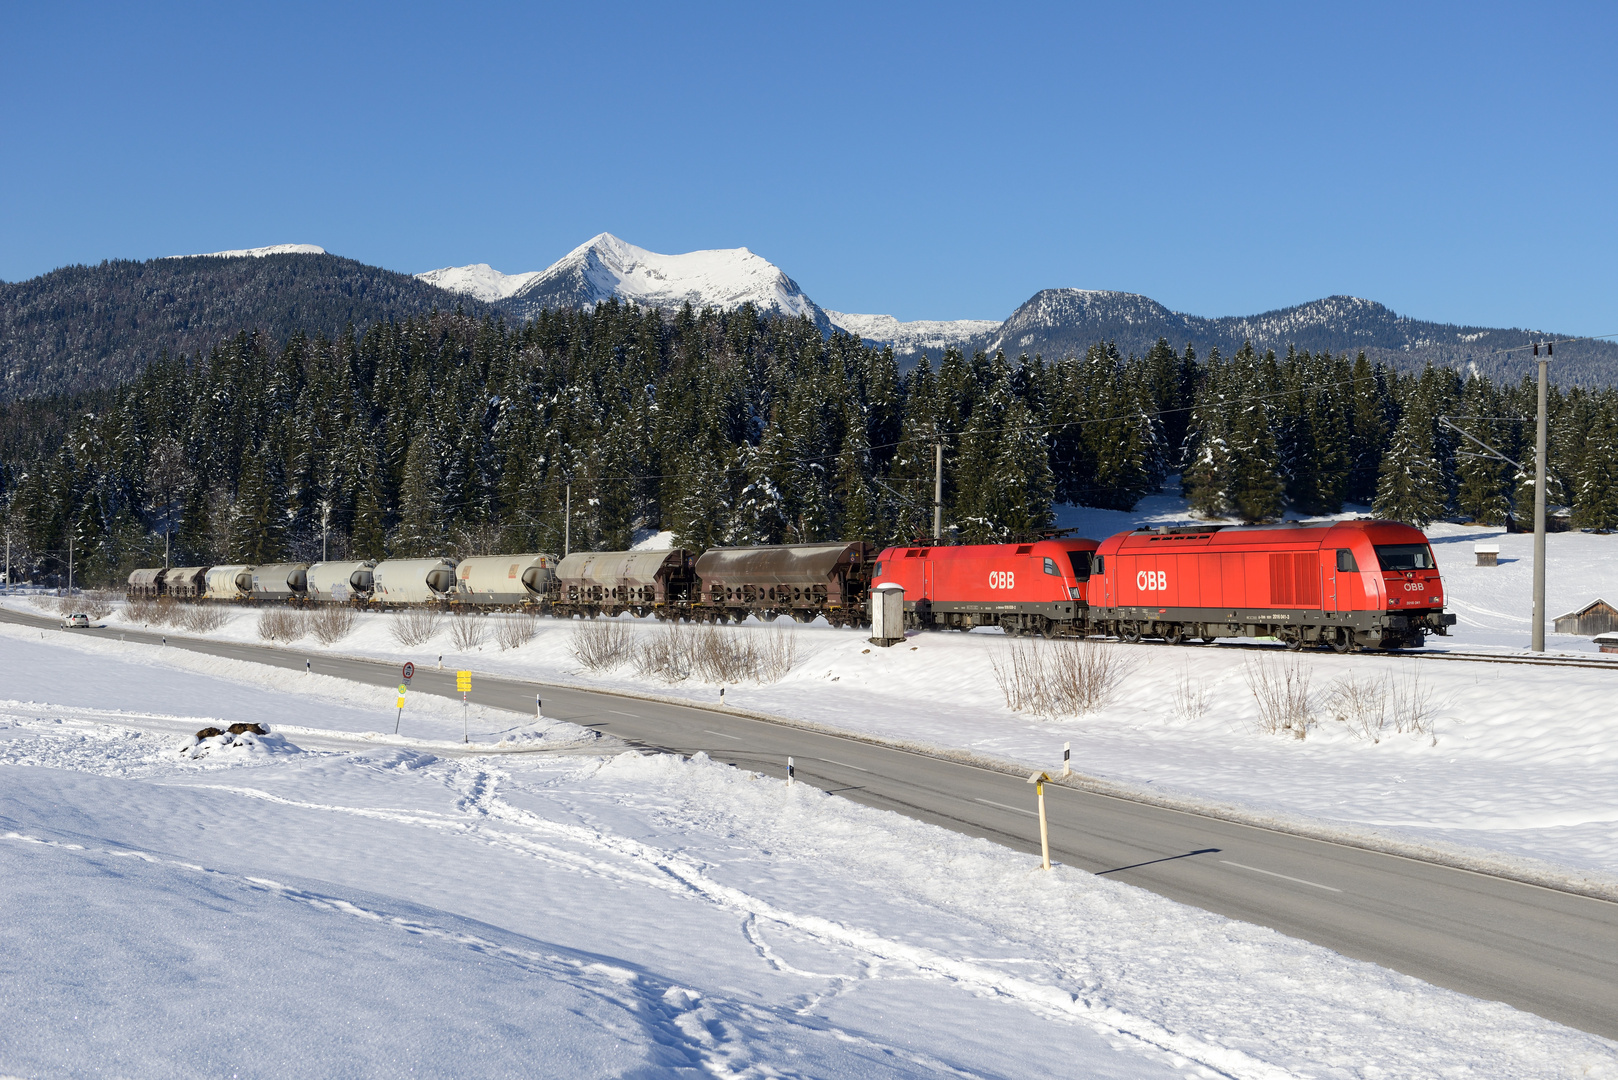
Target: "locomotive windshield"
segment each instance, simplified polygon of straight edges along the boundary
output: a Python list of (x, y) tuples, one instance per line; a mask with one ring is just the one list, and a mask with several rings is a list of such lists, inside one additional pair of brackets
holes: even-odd
[(1426, 545), (1410, 544), (1401, 545), (1376, 545), (1375, 549), (1382, 571), (1401, 571), (1435, 569), (1436, 565), (1430, 549)]
[(1087, 581), (1090, 576), (1090, 552), (1080, 551), (1070, 551), (1069, 556), (1076, 579), (1082, 581)]

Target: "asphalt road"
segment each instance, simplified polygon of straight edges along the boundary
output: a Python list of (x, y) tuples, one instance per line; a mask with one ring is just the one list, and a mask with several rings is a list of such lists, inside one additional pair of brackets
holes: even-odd
[[(1618, 1038), (1618, 904), (1473, 873), (1058, 786), (1046, 786), (1053, 860), (1122, 880), (1181, 902), (1266, 927), (1477, 997), (1496, 1000), (1610, 1038)], [(716, 760), (782, 777), (792, 755), (798, 779), (844, 797), (1035, 854), (1039, 844), (1033, 789), (1024, 778), (939, 758), (710, 710), (481, 675), (474, 680), (474, 703), (526, 713), (542, 694), (545, 714), (604, 732), (642, 749), (688, 755), (703, 751)], [(169, 647), (303, 670), (305, 655), (286, 649), (168, 636)], [(396, 686), (400, 674), (396, 664), (311, 656), (316, 672), (366, 683)], [(453, 672), (418, 668), (410, 690), (457, 698)], [(54, 623), (2, 610), (0, 620), (38, 626)], [(120, 631), (128, 641), (158, 643), (159, 634)]]

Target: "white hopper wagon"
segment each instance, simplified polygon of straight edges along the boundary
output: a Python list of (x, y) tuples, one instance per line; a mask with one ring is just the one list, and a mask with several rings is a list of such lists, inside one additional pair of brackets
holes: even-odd
[(307, 571), (307, 588), (310, 599), (319, 602), (344, 603), (369, 600), (373, 589), (373, 571), (376, 564), (372, 561), (317, 562)]
[(206, 599), (218, 601), (228, 601), (245, 600), (250, 596), (252, 587), (252, 571), (256, 568), (246, 563), (211, 567), (208, 571)]
[(509, 606), (541, 603), (555, 574), (556, 561), (554, 555), (532, 554), (484, 556), (465, 559), (456, 566), (457, 591), (454, 597), (455, 604), (472, 607), (483, 606)]
[(444, 602), (456, 589), (455, 562), (441, 558), (388, 560), (378, 563), (372, 571), (373, 589), (371, 603), (378, 606), (396, 606), (420, 604), (436, 604)]

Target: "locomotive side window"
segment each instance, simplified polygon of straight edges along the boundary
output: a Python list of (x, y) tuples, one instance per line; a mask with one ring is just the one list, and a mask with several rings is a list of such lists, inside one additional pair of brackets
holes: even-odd
[(1357, 572), (1358, 568), (1353, 552), (1347, 549), (1337, 549), (1336, 556), (1337, 571), (1342, 572)]
[(1096, 575), (1105, 574), (1105, 569), (1104, 556), (1096, 555), (1092, 562), (1091, 574)]
[(1375, 549), (1382, 571), (1398, 571), (1434, 569), (1435, 565), (1430, 549), (1425, 545), (1408, 544), (1404, 545), (1376, 545)]
[(1060, 572), (1054, 559), (1046, 556), (1043, 561), (1044, 574), (1055, 576), (1060, 576)]
[(1087, 581), (1091, 573), (1091, 558), (1090, 553), (1079, 551), (1071, 551), (1069, 555), (1075, 577), (1080, 581)]
[(873, 578), (878, 578), (882, 576), (883, 568), (883, 564), (880, 562), (874, 563)]

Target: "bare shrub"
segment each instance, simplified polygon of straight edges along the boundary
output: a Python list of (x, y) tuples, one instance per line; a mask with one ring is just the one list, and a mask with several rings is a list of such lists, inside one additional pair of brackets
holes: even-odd
[(633, 631), (627, 623), (614, 619), (586, 620), (574, 629), (570, 650), (575, 659), (587, 669), (597, 671), (613, 668), (631, 660), (635, 652)]
[(690, 677), (694, 666), (694, 638), (689, 629), (676, 622), (670, 622), (643, 637), (635, 657), (638, 674), (648, 677), (658, 678), (670, 683), (680, 682)]
[(779, 681), (795, 667), (799, 658), (797, 637), (793, 629), (777, 624), (763, 634), (763, 639), (757, 648), (758, 662), (755, 678), (762, 683), (771, 683)]
[(1260, 655), (1244, 664), (1244, 678), (1258, 706), (1260, 730), (1272, 734), (1287, 732), (1300, 740), (1305, 738), (1313, 717), (1314, 701), (1310, 691), (1312, 667), (1304, 658), (1278, 659)]
[(537, 617), (524, 611), (495, 620), (494, 631), (495, 640), (501, 650), (516, 649), (528, 643), (537, 635)]
[(305, 631), (303, 620), (299, 617), (299, 613), (285, 607), (272, 607), (262, 611), (257, 624), (258, 635), (262, 640), (278, 642), (291, 642), (302, 636)]
[(1377, 742), (1389, 734), (1417, 734), (1433, 736), (1437, 710), (1431, 688), (1422, 684), (1419, 671), (1411, 670), (1398, 679), (1388, 673), (1379, 678), (1349, 674), (1335, 680), (1327, 692), (1325, 705), (1331, 715), (1357, 737)]
[(84, 613), (92, 619), (101, 619), (107, 617), (112, 611), (115, 594), (100, 590), (84, 592), (79, 598), (76, 610)]
[(450, 635), (453, 646), (462, 653), (469, 652), (481, 646), (485, 638), (487, 626), (484, 616), (462, 612), (450, 618)]
[(1172, 690), (1172, 697), (1174, 712), (1177, 719), (1184, 723), (1192, 723), (1201, 719), (1207, 711), (1210, 695), (1208, 686), (1193, 673), (1190, 666), (1186, 665), (1182, 670)]
[(791, 627), (777, 626), (764, 631), (725, 630), (709, 625), (697, 627), (671, 622), (655, 631), (642, 636), (634, 653), (637, 672), (643, 676), (659, 678), (672, 684), (695, 676), (707, 682), (732, 683), (747, 681), (767, 683), (780, 681), (800, 660), (796, 633)]
[(321, 644), (330, 645), (351, 633), (357, 624), (357, 613), (352, 607), (338, 604), (326, 604), (318, 607), (307, 615), (307, 627)]
[(1138, 659), (1115, 645), (1086, 640), (1072, 640), (1055, 642), (1013, 641), (1007, 649), (989, 655), (994, 675), (1010, 709), (1048, 716), (1080, 715), (1106, 707)]
[(390, 629), (392, 635), (399, 644), (408, 647), (416, 647), (431, 639), (439, 628), (440, 612), (434, 608), (410, 608), (394, 616)]
[(127, 621), (149, 625), (158, 622), (159, 605), (156, 601), (144, 598), (127, 601), (124, 614)]
[(178, 610), (173, 620), (177, 626), (187, 631), (195, 633), (205, 633), (222, 627), (227, 621), (227, 612), (219, 606), (207, 604), (185, 605)]

